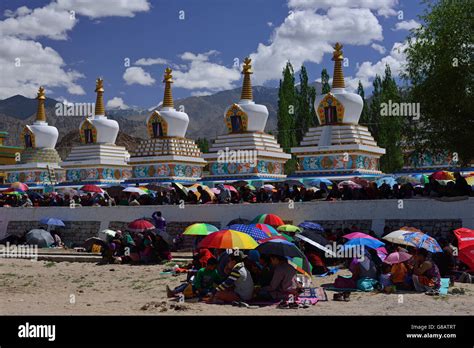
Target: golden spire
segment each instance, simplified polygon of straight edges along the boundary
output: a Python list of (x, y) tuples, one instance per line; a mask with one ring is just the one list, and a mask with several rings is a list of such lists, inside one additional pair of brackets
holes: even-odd
[(165, 69), (165, 73), (163, 82), (165, 83), (165, 87), (163, 103), (162, 106), (165, 107), (169, 107), (174, 108), (174, 104), (172, 94), (171, 87), (171, 83), (173, 83), (172, 76), (172, 71), (169, 67)]
[(45, 108), (44, 103), (46, 98), (45, 95), (44, 90), (45, 92), (44, 87), (40, 86), (38, 91), (36, 99), (38, 100), (38, 106), (36, 118), (36, 121), (41, 121), (45, 122), (46, 120)]
[(247, 57), (244, 61), (243, 69), (242, 73), (244, 76), (242, 89), (241, 94), (241, 99), (248, 100), (253, 100), (252, 88), (250, 76), (253, 73), (251, 69), (251, 59)]
[(95, 115), (105, 115), (105, 111), (103, 99), (103, 94), (104, 90), (103, 85), (103, 79), (99, 78), (98, 78), (96, 82), (96, 87), (95, 91), (97, 94), (95, 108)]
[(342, 44), (338, 43), (336, 43), (334, 47), (335, 51), (334, 51), (332, 60), (335, 62), (334, 69), (332, 88), (345, 88), (344, 76), (343, 75), (342, 63), (343, 59)]

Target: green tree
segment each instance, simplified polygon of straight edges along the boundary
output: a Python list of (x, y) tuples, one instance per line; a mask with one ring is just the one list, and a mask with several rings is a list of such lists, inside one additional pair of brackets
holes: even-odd
[(331, 86), (330, 88), (329, 81), (329, 75), (326, 69), (323, 69), (321, 73), (322, 92), (323, 95), (330, 92)]
[(417, 132), (422, 135), (422, 140), (417, 140), (415, 146), (422, 150), (427, 149), (434, 153), (447, 151), (452, 155), (457, 153), (461, 165), (467, 165), (474, 157), (474, 143), (473, 139), (474, 129), (473, 85), (474, 81), (473, 74), (474, 66), (472, 62), (474, 41), (474, 22), (472, 18), (474, 11), (474, 1), (425, 1), (426, 8), (424, 13), (421, 17), (423, 24), (419, 29), (415, 29), (409, 37), (406, 52), (407, 60), (406, 71), (403, 77), (410, 83), (410, 99), (415, 102), (420, 103), (421, 117), (418, 123)]
[(303, 64), (301, 68), (299, 76), (300, 80), (300, 84), (297, 90), (297, 102), (298, 100), (297, 111), (295, 121), (296, 139), (298, 144), (299, 144), (310, 127), (314, 126), (315, 120), (315, 116), (311, 113), (313, 109), (312, 105), (314, 102), (313, 93), (314, 87), (308, 86), (308, 78), (306, 69)]
[(357, 92), (361, 97), (363, 101), (363, 108), (362, 110), (360, 119), (359, 124), (366, 125), (368, 126), (371, 122), (367, 102), (365, 98), (365, 94), (363, 86), (360, 80), (359, 81), (357, 91)]
[(373, 89), (372, 98), (371, 102), (369, 106), (369, 118), (370, 122), (368, 126), (370, 132), (377, 142), (379, 138), (380, 107), (382, 90), (382, 81), (379, 75), (376, 75), (373, 82)]
[(202, 153), (208, 153), (209, 151), (209, 142), (207, 138), (198, 138), (196, 141), (197, 146), (199, 147)]
[[(401, 169), (403, 165), (403, 154), (401, 145), (403, 116), (382, 116), (380, 113), (380, 104), (379, 105), (379, 117), (378, 140), (378, 145), (386, 149), (386, 154), (381, 157), (380, 164), (381, 169), (383, 172), (390, 173)], [(386, 65), (384, 77), (382, 81), (381, 88), (380, 102), (388, 105), (401, 102), (400, 92), (396, 83), (392, 76), (390, 66)]]
[[(279, 93), (277, 122), (278, 130), (277, 140), (285, 152), (290, 153), (290, 148), (297, 145), (295, 129), (295, 117), (297, 102), (298, 104), (295, 86), (294, 70), (290, 62), (287, 63), (283, 71), (283, 80), (280, 80)], [(294, 170), (296, 163), (295, 159), (290, 159), (285, 166), (285, 172), (290, 173)]]

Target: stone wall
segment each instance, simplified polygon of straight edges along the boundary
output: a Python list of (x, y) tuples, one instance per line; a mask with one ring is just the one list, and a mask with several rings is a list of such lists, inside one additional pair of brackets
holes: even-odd
[(331, 229), (334, 233), (338, 229), (342, 229), (347, 228), (352, 229), (352, 226), (355, 226), (357, 231), (367, 233), (372, 229), (372, 220), (316, 220), (312, 221), (318, 223), (325, 229)]

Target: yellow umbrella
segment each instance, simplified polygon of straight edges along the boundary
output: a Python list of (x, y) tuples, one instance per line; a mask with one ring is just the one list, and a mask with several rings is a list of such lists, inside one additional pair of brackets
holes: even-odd
[(213, 200), (215, 199), (215, 195), (209, 187), (205, 185), (195, 184), (194, 184), (186, 189), (193, 192), (197, 197), (199, 200), (200, 198), (200, 194), (198, 190), (197, 190), (200, 185), (206, 192), (208, 192), (211, 198), (211, 200)]

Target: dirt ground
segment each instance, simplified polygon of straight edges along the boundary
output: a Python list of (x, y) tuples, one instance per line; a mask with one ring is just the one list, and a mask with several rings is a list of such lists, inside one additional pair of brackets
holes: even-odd
[[(278, 309), (274, 307), (264, 307), (257, 309), (240, 308), (229, 305), (213, 305), (187, 302), (180, 305), (166, 298), (165, 286), (169, 284), (172, 288), (186, 279), (186, 275), (159, 274), (166, 268), (170, 268), (174, 263), (166, 265), (135, 266), (125, 265), (97, 265), (93, 263), (35, 261), (15, 259), (0, 259), (0, 314), (5, 315), (289, 315), (470, 315), (474, 315), (474, 284), (455, 284), (454, 288), (462, 288), (466, 292), (462, 295), (452, 295), (436, 297), (413, 293), (397, 294), (364, 293), (358, 292), (352, 293), (350, 302), (337, 302), (332, 300), (333, 291), (327, 291), (329, 301), (323, 302), (305, 309)], [(335, 276), (312, 279), (315, 286), (333, 282)], [(347, 271), (341, 271), (337, 274), (347, 274)]]

